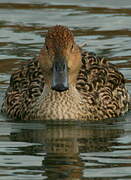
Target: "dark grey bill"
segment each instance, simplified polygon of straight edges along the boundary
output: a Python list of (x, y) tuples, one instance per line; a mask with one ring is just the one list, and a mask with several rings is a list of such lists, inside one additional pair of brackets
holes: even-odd
[(65, 91), (69, 89), (68, 80), (68, 71), (67, 64), (65, 60), (56, 60), (53, 66), (53, 72), (52, 85), (52, 89), (58, 91)]

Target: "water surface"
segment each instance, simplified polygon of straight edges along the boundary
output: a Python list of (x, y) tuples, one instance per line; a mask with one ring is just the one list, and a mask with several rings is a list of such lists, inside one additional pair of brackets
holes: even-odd
[[(115, 179), (120, 180), (131, 179), (131, 112), (119, 118), (100, 122), (90, 122), (85, 125), (80, 124), (60, 126), (52, 125), (48, 125), (41, 122), (10, 122), (7, 117), (3, 117), (0, 113), (0, 180), (42, 180), (47, 179), (52, 180), (57, 179), (64, 180), (76, 180), (80, 179), (89, 180), (110, 180)], [(26, 61), (39, 53), (43, 43), (45, 34), (49, 26), (60, 24), (68, 26), (74, 33), (77, 43), (80, 44), (86, 41), (87, 43), (86, 50), (95, 52), (99, 55), (108, 56), (111, 62), (117, 65), (120, 70), (125, 76), (127, 80), (127, 88), (131, 94), (131, 4), (131, 0), (119, 0), (115, 1), (111, 0), (92, 0), (64, 0), (61, 2), (58, 0), (49, 1), (45, 0), (23, 0), (19, 1), (13, 0), (0, 0), (0, 104), (2, 103), (2, 99), (8, 86), (11, 73), (20, 66), (22, 61)]]

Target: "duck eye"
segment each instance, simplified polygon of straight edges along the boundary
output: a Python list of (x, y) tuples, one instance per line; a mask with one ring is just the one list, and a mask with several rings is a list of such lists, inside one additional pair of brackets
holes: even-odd
[(74, 49), (74, 45), (72, 45), (71, 48), (72, 51)]
[(47, 45), (46, 48), (47, 52), (49, 49)]

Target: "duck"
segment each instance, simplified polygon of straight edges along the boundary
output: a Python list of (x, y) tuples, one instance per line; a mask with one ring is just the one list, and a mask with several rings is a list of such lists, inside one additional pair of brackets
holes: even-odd
[(91, 120), (99, 120), (117, 117), (127, 112), (129, 107), (129, 99), (130, 99), (128, 91), (125, 86), (126, 81), (123, 74), (118, 69), (116, 66), (109, 62), (107, 58), (98, 56), (94, 53), (83, 50), (76, 42), (72, 31), (68, 27), (60, 25), (56, 25), (49, 28), (48, 32), (46, 33), (44, 45), (43, 45), (38, 56), (21, 65), (16, 71), (12, 73), (9, 86), (5, 94), (2, 106), (2, 112), (7, 115), (10, 119), (21, 120), (59, 120), (63, 121), (78, 120), (82, 121)]

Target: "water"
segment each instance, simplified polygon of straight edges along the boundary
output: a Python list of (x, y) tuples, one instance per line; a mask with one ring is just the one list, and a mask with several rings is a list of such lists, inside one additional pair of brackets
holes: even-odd
[[(45, 124), (41, 122), (9, 122), (7, 117), (3, 117), (0, 113), (0, 180), (42, 180), (46, 179), (53, 180), (57, 179), (60, 180), (115, 180), (122, 180), (131, 179), (131, 112), (129, 112), (121, 118), (98, 122), (92, 122), (85, 124), (79, 124), (60, 126)], [(49, 26), (60, 24), (65, 25), (71, 28), (75, 35), (77, 43), (80, 44), (87, 41), (86, 50), (93, 51), (99, 55), (108, 56), (111, 62), (117, 65), (122, 73), (124, 74), (127, 80), (127, 88), (131, 94), (131, 4), (131, 0), (116, 0), (118, 1), (108, 0), (64, 0), (61, 2), (58, 0), (49, 1), (45, 0), (0, 0), (0, 104), (2, 103), (2, 99), (9, 83), (10, 74), (18, 67), (22, 61), (25, 61), (37, 54), (42, 46), (44, 36)]]

